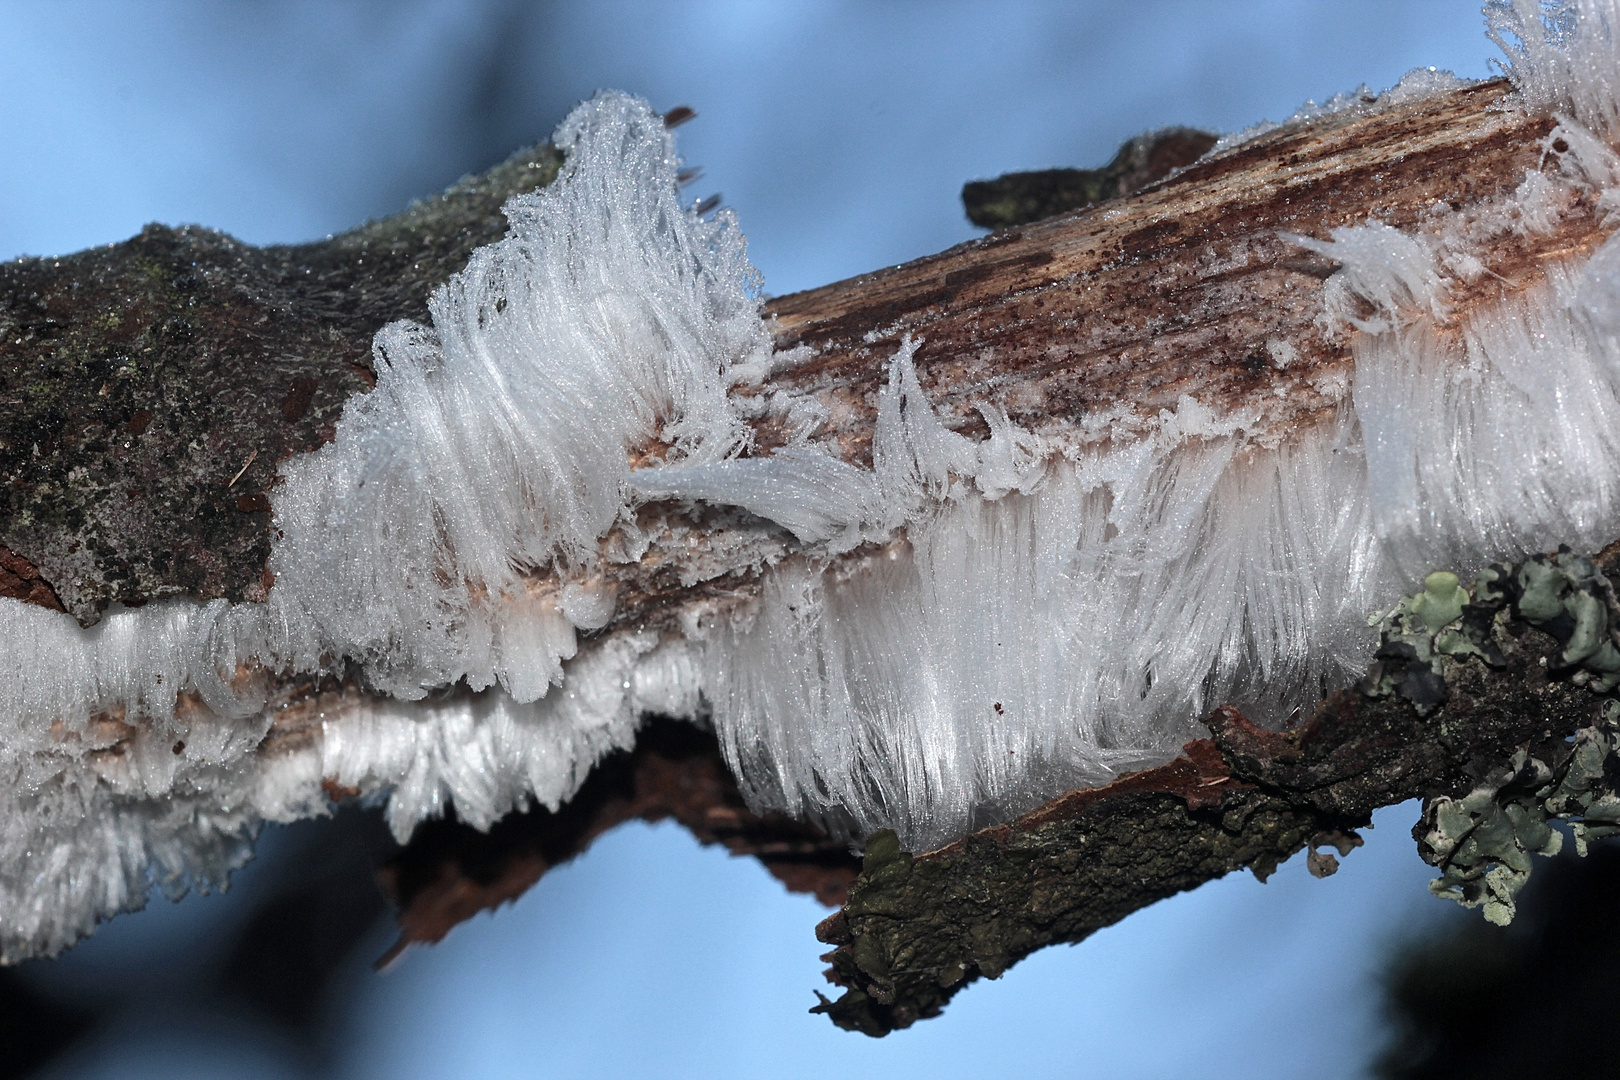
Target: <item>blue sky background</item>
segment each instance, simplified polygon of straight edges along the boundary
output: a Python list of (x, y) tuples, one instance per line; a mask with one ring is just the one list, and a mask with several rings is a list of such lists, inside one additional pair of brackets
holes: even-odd
[[(312, 239), (391, 212), (546, 135), (574, 102), (605, 86), (643, 94), (659, 109), (689, 103), (701, 117), (680, 131), (683, 156), (706, 170), (693, 195), (719, 191), (738, 214), (770, 293), (794, 291), (934, 251), (979, 234), (960, 212), (960, 183), (1014, 169), (1103, 163), (1129, 135), (1178, 122), (1230, 131), (1364, 83), (1379, 90), (1420, 64), (1482, 77), (1489, 54), (1475, 0), (1221, 0), (988, 4), (856, 3), (543, 4), (433, 0), (393, 3), (175, 3), (0, 3), (0, 254), (56, 254), (128, 237), (149, 221), (209, 224), (256, 243)], [(54, 1077), (815, 1077), (872, 1069), (886, 1076), (1346, 1078), (1360, 1074), (1381, 1040), (1375, 974), (1390, 948), (1455, 914), (1428, 896), (1408, 831), (1417, 807), (1390, 809), (1335, 878), (1315, 882), (1296, 858), (1265, 886), (1242, 874), (1163, 903), (1075, 947), (1049, 950), (960, 996), (943, 1017), (875, 1042), (804, 1014), (820, 981), (814, 901), (787, 893), (755, 863), (701, 848), (675, 827), (624, 827), (496, 916), (479, 918), (380, 977), (367, 968), (392, 935), (380, 926), (339, 977), (329, 1015), (331, 1051), (315, 1058), (274, 1029), (188, 996), (188, 988), (298, 847), (276, 830), (227, 896), (196, 898), (119, 919), (61, 961), (24, 966), (32, 984), (68, 999), (111, 1002), (110, 1021), (47, 1074)]]

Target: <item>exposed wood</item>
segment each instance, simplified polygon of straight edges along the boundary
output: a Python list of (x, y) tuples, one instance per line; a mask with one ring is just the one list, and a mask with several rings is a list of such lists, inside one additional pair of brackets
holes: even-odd
[[(1001, 403), (1015, 422), (1063, 442), (1092, 438), (1112, 420), (1149, 422), (1190, 394), (1211, 407), (1245, 411), (1264, 440), (1283, 440), (1304, 427), (1327, 422), (1347, 393), (1352, 363), (1347, 341), (1328, 341), (1320, 324), (1322, 284), (1336, 265), (1293, 244), (1290, 234), (1325, 237), (1332, 229), (1375, 219), (1404, 228), (1416, 224), (1438, 204), (1473, 209), (1510, 194), (1530, 169), (1549, 168), (1542, 145), (1554, 121), (1503, 107), (1509, 84), (1497, 81), (1370, 115), (1344, 114), (1277, 130), (1133, 196), (974, 241), (927, 258), (768, 302), (780, 348), (807, 346), (813, 355), (738, 393), (814, 400), (830, 417), (815, 436), (852, 463), (868, 465), (878, 392), (887, 379), (886, 365), (908, 334), (922, 341), (915, 357), (922, 387), (950, 427), (977, 438), (989, 435), (978, 404)], [(614, 627), (673, 630), (689, 604), (713, 608), (751, 602), (763, 566), (799, 550), (791, 536), (756, 521), (720, 520), (711, 510), (699, 530), (690, 529), (680, 506), (644, 507), (642, 524), (654, 545), (639, 563), (607, 566), (620, 600)], [(1505, 238), (1484, 256), (1488, 273), (1454, 295), (1454, 314), (1539, 282), (1547, 259), (1588, 252), (1607, 237), (1592, 207), (1576, 200), (1549, 233)], [(756, 454), (768, 454), (791, 436), (785, 422), (768, 418), (755, 423)], [(1292, 358), (1285, 366), (1274, 361), (1280, 342)], [(694, 546), (694, 534), (715, 538)]]
[[(1005, 401), (1012, 420), (1038, 431), (1068, 434), (1110, 409), (1151, 417), (1191, 393), (1207, 405), (1252, 411), (1271, 430), (1320, 420), (1334, 403), (1327, 393), (1348, 373), (1348, 348), (1326, 340), (1317, 324), (1322, 281), (1336, 267), (1290, 242), (1287, 233), (1325, 237), (1331, 229), (1375, 219), (1409, 228), (1438, 202), (1461, 207), (1504, 195), (1542, 164), (1542, 142), (1553, 121), (1501, 107), (1509, 86), (1500, 80), (1368, 116), (1340, 115), (1274, 131), (1135, 196), (976, 241), (924, 259), (772, 301), (780, 344), (813, 346), (815, 357), (776, 376), (766, 386), (815, 396), (835, 411), (838, 444), (851, 460), (866, 460), (884, 362), (908, 332), (924, 342), (916, 355), (921, 383), (938, 408), (965, 432), (987, 433), (974, 408), (979, 401)], [(1542, 257), (1589, 246), (1602, 237), (1588, 208), (1572, 207), (1561, 228), (1545, 238), (1509, 243), (1488, 256), (1491, 271), (1478, 299), (1539, 280)], [(1281, 369), (1267, 357), (1273, 339), (1292, 345), (1300, 360)]]

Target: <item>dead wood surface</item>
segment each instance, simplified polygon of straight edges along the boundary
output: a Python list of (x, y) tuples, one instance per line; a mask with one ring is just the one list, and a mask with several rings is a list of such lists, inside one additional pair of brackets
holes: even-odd
[[(1151, 419), (1189, 393), (1210, 406), (1248, 411), (1276, 439), (1328, 419), (1348, 384), (1350, 352), (1315, 324), (1332, 264), (1290, 240), (1373, 219), (1413, 228), (1439, 205), (1465, 210), (1504, 196), (1544, 160), (1552, 120), (1506, 107), (1507, 83), (1496, 81), (1374, 113), (1354, 110), (1273, 131), (1124, 199), (988, 236), (925, 259), (768, 302), (780, 347), (809, 346), (808, 354), (740, 393), (816, 400), (829, 418), (815, 436), (853, 463), (868, 463), (877, 396), (890, 356), (913, 334), (921, 383), (951, 428), (986, 435), (979, 403), (1001, 403), (1017, 423), (1063, 440), (1105, 419)], [(121, 245), (0, 266), (0, 593), (67, 611), (88, 625), (112, 602), (138, 604), (164, 596), (260, 600), (268, 588), (269, 496), (278, 462), (327, 440), (344, 401), (368, 388), (371, 335), (393, 318), (423, 318), (428, 292), (505, 229), (499, 203), (556, 175), (557, 156), (543, 146), (406, 213), (313, 245), (257, 249), (205, 229), (153, 226)], [(1594, 698), (1548, 678), (1536, 659), (1546, 644), (1533, 630), (1515, 640), (1506, 672), (1463, 674), (1450, 705), (1423, 720), (1404, 704), (1339, 692), (1302, 728), (1272, 735), (1223, 710), (1179, 761), (1090, 792), (1070, 793), (1021, 820), (914, 859), (876, 842), (847, 906), (823, 927), (846, 998), (829, 1007), (840, 1023), (876, 1034), (937, 1011), (956, 989), (1051, 941), (1074, 940), (1152, 901), (1245, 865), (1262, 872), (1319, 836), (1335, 842), (1379, 805), (1457, 787), (1524, 741), (1560, 737), (1589, 720)], [(513, 895), (618, 820), (669, 814), (703, 836), (755, 854), (829, 899), (854, 870), (803, 826), (745, 814), (712, 746), (659, 747), (614, 759), (579, 806), (483, 837), (451, 824), (427, 827), (388, 872), (411, 940), (436, 940), (458, 919)], [(675, 633), (684, 612), (752, 602), (765, 567), (800, 550), (787, 532), (730, 512), (654, 503), (640, 512), (654, 546), (637, 562), (612, 562), (613, 537), (603, 543), (619, 607), (606, 633), (648, 629)], [(1576, 201), (1548, 233), (1504, 238), (1484, 255), (1487, 273), (1451, 298), (1456, 312), (1536, 283), (1547, 260), (1591, 250), (1604, 239), (1591, 208)], [(278, 719), (263, 753), (298, 743), (315, 719), (365, 695), (353, 684), (302, 680), (277, 688)], [(768, 454), (791, 436), (783, 419), (757, 420), (753, 453)], [(1297, 359), (1277, 363), (1278, 341)]]
[[(1152, 418), (1187, 394), (1218, 410), (1246, 411), (1273, 430), (1321, 421), (1337, 402), (1324, 394), (1349, 372), (1349, 347), (1326, 340), (1319, 325), (1322, 282), (1337, 266), (1293, 244), (1289, 233), (1325, 238), (1332, 229), (1377, 219), (1401, 229), (1416, 225), (1437, 203), (1460, 207), (1508, 194), (1541, 162), (1552, 120), (1501, 107), (1509, 86), (1500, 80), (1368, 116), (1349, 114), (1282, 128), (1200, 163), (1145, 192), (1063, 217), (997, 233), (928, 258), (772, 301), (780, 345), (810, 345), (816, 355), (772, 378), (767, 387), (814, 395), (835, 412), (838, 444), (850, 460), (867, 460), (883, 366), (907, 333), (922, 340), (916, 359), (923, 388), (950, 423), (969, 433), (988, 434), (975, 408), (980, 401), (1004, 402), (1013, 420), (1035, 431), (1066, 433), (1115, 410)], [(1508, 240), (1484, 256), (1491, 272), (1458, 307), (1539, 281), (1546, 257), (1587, 248), (1602, 238), (1590, 212), (1573, 212), (1549, 235)], [(1267, 348), (1274, 339), (1290, 344), (1300, 359), (1280, 368)]]
[(1173, 171), (1192, 165), (1218, 143), (1217, 134), (1181, 126), (1141, 134), (1127, 141), (1108, 165), (1098, 169), (1062, 168), (1004, 174), (994, 180), (969, 182), (962, 188), (962, 199), (968, 219), (982, 228), (997, 229), (1026, 225), (1112, 199), (1131, 195), (1169, 176)]
[[(1002, 404), (1016, 423), (1067, 440), (1120, 418), (1149, 421), (1190, 393), (1209, 406), (1244, 410), (1274, 438), (1327, 419), (1347, 386), (1351, 355), (1316, 325), (1322, 282), (1336, 267), (1288, 240), (1375, 218), (1407, 228), (1438, 204), (1471, 205), (1509, 193), (1541, 159), (1551, 120), (1502, 107), (1509, 86), (1500, 80), (1366, 116), (1351, 112), (1277, 130), (1128, 198), (970, 242), (929, 258), (767, 302), (781, 347), (810, 346), (813, 355), (738, 393), (815, 401), (829, 418), (815, 436), (853, 463), (868, 464), (878, 390), (905, 335), (917, 337), (919, 380), (949, 426), (973, 436), (988, 434), (979, 404)], [(424, 317), (427, 293), (504, 229), (500, 201), (555, 175), (556, 155), (541, 147), (406, 213), (314, 245), (256, 249), (207, 230), (152, 227), (128, 242), (56, 259), (26, 259), (0, 266), (0, 593), (64, 608), (88, 625), (113, 600), (133, 604), (171, 595), (258, 600), (269, 586), (270, 498), (278, 462), (327, 440), (344, 400), (368, 385), (370, 337), (389, 320)], [(695, 605), (710, 612), (752, 602), (765, 567), (800, 550), (786, 531), (731, 512), (652, 503), (639, 512), (652, 547), (636, 562), (616, 561), (616, 535), (602, 545), (618, 609), (608, 630), (676, 630)], [(1489, 252), (1475, 295), (1454, 296), (1454, 309), (1534, 283), (1548, 257), (1590, 249), (1603, 239), (1589, 207), (1573, 206), (1551, 233), (1506, 239)], [(768, 454), (792, 435), (781, 410), (756, 421), (754, 454)], [(1293, 350), (1286, 366), (1271, 359), (1280, 342)], [(631, 463), (644, 465), (662, 452), (652, 444)]]

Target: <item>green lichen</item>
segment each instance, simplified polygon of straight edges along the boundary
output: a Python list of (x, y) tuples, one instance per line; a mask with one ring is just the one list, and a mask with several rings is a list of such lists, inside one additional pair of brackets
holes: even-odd
[(1522, 750), (1461, 799), (1442, 797), (1429, 800), (1417, 831), (1421, 857), (1443, 871), (1428, 887), (1437, 896), (1452, 899), (1469, 908), (1483, 906), (1486, 920), (1505, 926), (1515, 915), (1517, 895), (1531, 876), (1531, 855), (1553, 856), (1561, 850), (1562, 836), (1548, 823), (1555, 819), (1569, 821), (1579, 855), (1586, 855), (1591, 841), (1620, 833), (1620, 755), (1620, 701), (1605, 701), (1599, 722), (1576, 733), (1564, 761), (1556, 768)]
[(1461, 587), (1459, 577), (1448, 571), (1435, 571), (1425, 578), (1423, 590), (1403, 599), (1387, 613), (1375, 613), (1368, 622), (1380, 629), (1380, 643), (1372, 666), (1360, 685), (1362, 693), (1375, 698), (1399, 695), (1410, 700), (1420, 715), (1428, 715), (1450, 698), (1445, 678), (1445, 659), (1476, 657), (1493, 667), (1503, 666), (1503, 657), (1492, 639), (1492, 623), (1506, 601), (1477, 583), (1473, 594)]
[(1527, 560), (1520, 568), (1523, 593), (1518, 602), (1519, 612), (1533, 624), (1547, 628), (1562, 644), (1556, 659), (1560, 668), (1572, 668), (1571, 681), (1604, 694), (1620, 686), (1620, 608), (1611, 582), (1586, 558), (1572, 555), (1566, 549), (1550, 559), (1543, 557)]
[(1461, 618), (1464, 606), (1470, 599), (1468, 592), (1460, 587), (1460, 582), (1456, 575), (1448, 571), (1436, 571), (1426, 577), (1423, 591), (1410, 598), (1411, 614), (1436, 634)]
[[(1369, 698), (1405, 697), (1425, 717), (1449, 701), (1448, 676), (1455, 678), (1460, 664), (1476, 659), (1499, 669), (1505, 662), (1496, 636), (1527, 624), (1551, 636), (1558, 646), (1545, 660), (1548, 675), (1605, 695), (1620, 686), (1620, 607), (1613, 585), (1592, 560), (1562, 547), (1557, 553), (1486, 566), (1467, 590), (1453, 572), (1438, 571), (1426, 576), (1423, 589), (1368, 620), (1381, 631), (1376, 661), (1357, 688)], [(1416, 833), (1423, 858), (1443, 871), (1430, 890), (1469, 907), (1481, 906), (1488, 921), (1505, 925), (1514, 915), (1516, 897), (1530, 876), (1532, 855), (1554, 855), (1561, 848), (1561, 835), (1548, 824), (1552, 818), (1572, 820), (1577, 847), (1584, 855), (1589, 840), (1620, 833), (1620, 798), (1616, 798), (1616, 749), (1620, 720), (1620, 701), (1604, 701), (1599, 724), (1579, 731), (1554, 767), (1523, 748), (1462, 798), (1431, 798)]]
[(1553, 775), (1548, 766), (1520, 749), (1507, 765), (1461, 799), (1435, 798), (1426, 805), (1418, 847), (1425, 861), (1443, 870), (1428, 886), (1435, 896), (1452, 899), (1466, 907), (1483, 906), (1486, 920), (1504, 926), (1514, 918), (1516, 895), (1531, 876), (1531, 854), (1554, 856), (1561, 848), (1561, 835), (1549, 827), (1539, 794)]
[(1503, 665), (1501, 650), (1493, 640), (1497, 627), (1518, 620), (1552, 635), (1560, 647), (1549, 659), (1550, 672), (1603, 695), (1620, 687), (1620, 605), (1612, 584), (1591, 560), (1563, 547), (1554, 555), (1535, 555), (1519, 563), (1498, 563), (1485, 567), (1469, 590), (1462, 587), (1458, 576), (1446, 570), (1428, 574), (1422, 591), (1404, 598), (1388, 613), (1375, 613), (1368, 622), (1381, 630), (1374, 664), (1358, 687), (1368, 697), (1402, 696), (1411, 701), (1421, 715), (1428, 715), (1447, 701), (1446, 664), (1476, 657), (1494, 668)]
[(1586, 856), (1591, 841), (1620, 834), (1620, 753), (1620, 701), (1611, 699), (1604, 702), (1602, 723), (1576, 733), (1563, 775), (1550, 792), (1543, 796), (1543, 803), (1548, 813), (1570, 821), (1578, 855)]

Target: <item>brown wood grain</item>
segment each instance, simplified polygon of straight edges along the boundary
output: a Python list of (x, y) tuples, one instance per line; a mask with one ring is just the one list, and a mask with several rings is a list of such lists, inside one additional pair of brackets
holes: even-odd
[[(838, 444), (850, 460), (866, 460), (884, 363), (907, 333), (923, 340), (916, 356), (921, 384), (954, 427), (984, 434), (974, 408), (980, 401), (1004, 402), (1013, 420), (1037, 431), (1067, 435), (1098, 414), (1117, 407), (1152, 416), (1188, 393), (1214, 408), (1257, 410), (1272, 427), (1315, 422), (1334, 404), (1318, 388), (1324, 374), (1348, 371), (1348, 350), (1317, 327), (1322, 283), (1335, 265), (1289, 241), (1288, 233), (1325, 238), (1332, 229), (1373, 220), (1410, 228), (1438, 203), (1461, 209), (1510, 193), (1541, 160), (1551, 120), (1503, 107), (1509, 84), (1497, 81), (1373, 114), (1336, 116), (1283, 128), (1201, 163), (1140, 194), (1044, 222), (1000, 232), (930, 257), (769, 302), (780, 346), (809, 345), (814, 357), (774, 377), (761, 390), (813, 395), (835, 411)], [(1484, 296), (1536, 281), (1542, 258), (1593, 244), (1597, 230), (1591, 213), (1576, 212), (1553, 235), (1504, 244), (1490, 253)], [(1302, 361), (1280, 371), (1267, 354), (1273, 339), (1292, 344)]]

